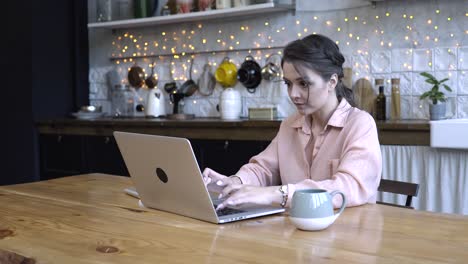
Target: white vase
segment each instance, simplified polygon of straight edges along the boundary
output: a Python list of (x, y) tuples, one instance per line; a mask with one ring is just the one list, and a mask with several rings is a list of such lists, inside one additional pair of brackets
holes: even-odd
[(239, 119), (241, 114), (242, 108), (242, 101), (240, 93), (232, 88), (227, 88), (221, 93), (219, 106), (222, 119), (227, 120)]

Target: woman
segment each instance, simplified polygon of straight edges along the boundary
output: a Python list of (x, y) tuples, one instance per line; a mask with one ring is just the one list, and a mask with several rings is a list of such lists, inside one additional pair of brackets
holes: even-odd
[[(284, 48), (282, 64), (284, 79), (290, 98), (297, 108), (297, 113), (282, 121), (278, 134), (264, 151), (250, 159), (249, 163), (241, 167), (235, 175), (227, 177), (207, 168), (203, 172), (205, 182), (211, 185), (215, 184), (222, 188), (220, 198), (227, 198), (217, 208), (279, 204), (284, 207), (289, 207), (294, 190), (314, 188), (342, 191), (346, 197), (348, 206), (355, 206), (376, 201), (376, 193), (381, 173), (381, 154), (375, 121), (369, 114), (354, 107), (352, 91), (343, 85), (343, 64), (345, 60), (338, 47), (333, 41), (323, 35), (311, 35), (290, 43)], [(341, 204), (341, 197), (336, 197), (333, 202), (336, 208)]]

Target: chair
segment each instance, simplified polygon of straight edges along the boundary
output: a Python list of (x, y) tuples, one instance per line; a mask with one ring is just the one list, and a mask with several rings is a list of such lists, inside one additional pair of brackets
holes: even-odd
[(406, 202), (404, 206), (396, 204), (387, 203), (378, 201), (377, 203), (387, 205), (406, 208), (415, 209), (411, 205), (413, 197), (417, 197), (419, 188), (419, 184), (391, 180), (381, 179), (378, 189), (378, 191), (404, 195), (408, 195), (407, 196)]

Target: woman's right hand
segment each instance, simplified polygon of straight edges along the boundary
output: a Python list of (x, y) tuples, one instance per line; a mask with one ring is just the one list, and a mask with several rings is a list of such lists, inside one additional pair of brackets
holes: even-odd
[(206, 168), (203, 172), (203, 179), (205, 184), (208, 188), (209, 191), (217, 192), (219, 193), (226, 187), (233, 184), (241, 184), (240, 180), (236, 177), (228, 177), (217, 172), (209, 168)]

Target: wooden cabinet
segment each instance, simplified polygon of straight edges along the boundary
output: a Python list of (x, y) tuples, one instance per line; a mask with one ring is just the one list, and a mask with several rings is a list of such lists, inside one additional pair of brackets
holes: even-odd
[(61, 135), (41, 135), (39, 144), (40, 148), (40, 180), (46, 180), (54, 178), (83, 173), (86, 171), (83, 153), (84, 145), (83, 136)]
[[(41, 160), (41, 180), (45, 180), (54, 178), (85, 173), (105, 173), (129, 176), (129, 174), (114, 138), (112, 136), (42, 135), (40, 138)], [(225, 175), (233, 175), (244, 164), (248, 162), (251, 157), (259, 153), (268, 146), (269, 141), (217, 140), (209, 140), (191, 139), (191, 144), (201, 170), (209, 167)]]

